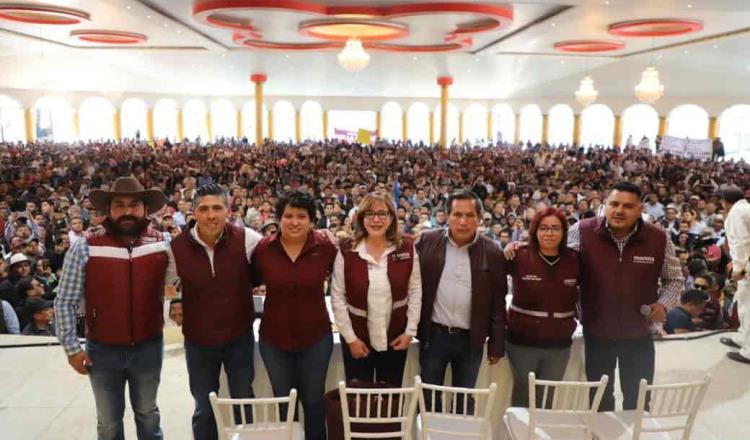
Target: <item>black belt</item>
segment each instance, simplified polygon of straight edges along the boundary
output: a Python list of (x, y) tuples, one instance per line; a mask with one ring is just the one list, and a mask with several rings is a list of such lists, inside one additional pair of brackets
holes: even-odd
[(470, 330), (462, 328), (446, 326), (438, 323), (432, 322), (432, 326), (434, 329), (438, 329), (446, 332), (450, 334), (466, 334), (470, 333)]

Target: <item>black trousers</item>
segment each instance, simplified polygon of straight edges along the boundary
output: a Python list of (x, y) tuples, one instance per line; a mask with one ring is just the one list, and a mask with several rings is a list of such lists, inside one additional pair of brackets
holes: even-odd
[[(615, 411), (614, 395), (615, 367), (619, 366), (620, 382), (623, 398), (623, 410), (631, 410), (636, 408), (640, 379), (645, 378), (650, 385), (653, 381), (655, 365), (655, 351), (652, 335), (640, 338), (624, 340), (603, 340), (585, 336), (585, 365), (587, 380), (592, 381), (598, 381), (604, 373), (610, 377), (598, 411)], [(595, 389), (591, 394), (592, 400)]]
[(370, 354), (365, 358), (357, 359), (353, 358), (349, 349), (348, 345), (344, 341), (341, 345), (346, 377), (347, 382), (353, 379), (370, 382), (379, 381), (385, 382), (395, 387), (401, 387), (407, 354), (408, 350), (389, 350), (380, 352), (370, 348)]

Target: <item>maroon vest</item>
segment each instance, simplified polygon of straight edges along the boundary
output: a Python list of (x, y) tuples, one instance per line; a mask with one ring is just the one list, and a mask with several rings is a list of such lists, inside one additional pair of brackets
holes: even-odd
[(213, 270), (207, 253), (203, 246), (193, 238), (189, 227), (172, 242), (172, 249), (175, 259), (178, 274), (182, 283), (183, 313), (183, 331), (186, 341), (199, 345), (212, 346), (224, 345), (235, 340), (251, 328), (254, 318), (251, 276), (251, 269), (247, 259), (244, 228), (226, 224), (222, 237), (215, 246)]
[(549, 265), (531, 245), (520, 249), (512, 263), (513, 294), (512, 305), (527, 311), (547, 313), (547, 317), (535, 316), (511, 308), (508, 313), (507, 327), (509, 341), (516, 344), (538, 347), (561, 348), (570, 346), (572, 342), (572, 335), (576, 327), (574, 316), (555, 317), (554, 313), (565, 314), (576, 310), (579, 295), (578, 284), (580, 269), (578, 254), (572, 250), (566, 250), (561, 253), (559, 261), (553, 266)]
[(84, 296), (85, 295), (87, 338), (96, 343), (111, 345), (133, 345), (161, 335), (163, 326), (163, 301), (165, 277), (168, 262), (167, 245), (160, 233), (149, 230), (143, 234), (129, 247), (116, 236), (103, 231), (86, 238), (89, 248), (89, 256), (86, 268)]
[[(358, 253), (353, 247), (352, 242), (346, 242), (341, 244), (341, 251), (344, 259), (346, 299), (349, 306), (349, 314), (353, 329), (357, 337), (369, 346), (370, 342), (367, 324), (367, 316), (368, 304), (367, 297), (369, 285), (368, 272), (368, 263), (360, 257)], [(389, 342), (404, 333), (407, 325), (408, 289), (413, 266), (414, 250), (413, 240), (409, 237), (403, 237), (401, 246), (388, 256), (387, 269), (391, 289), (392, 307), (392, 312), (387, 332)]]
[(650, 323), (646, 321), (640, 313), (640, 306), (657, 302), (659, 280), (665, 257), (666, 233), (658, 227), (639, 221), (637, 232), (632, 236), (621, 253), (606, 227), (604, 218), (592, 218), (580, 222), (580, 252), (583, 271), (581, 282), (582, 321), (585, 335), (600, 339), (619, 340), (643, 337), (650, 333)]

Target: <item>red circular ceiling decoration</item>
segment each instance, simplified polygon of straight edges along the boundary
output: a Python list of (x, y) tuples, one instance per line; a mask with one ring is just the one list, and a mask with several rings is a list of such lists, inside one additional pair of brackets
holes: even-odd
[(608, 40), (572, 40), (568, 41), (562, 41), (555, 43), (554, 48), (559, 51), (579, 53), (593, 53), (620, 50), (625, 47), (624, 43), (618, 41)]
[(38, 4), (0, 3), (0, 19), (32, 24), (53, 25), (69, 25), (78, 24), (84, 21), (90, 21), (90, 16), (87, 12), (76, 9), (52, 5)]
[[(463, 2), (439, 2), (374, 5), (327, 5), (309, 0), (195, 0), (193, 7), (193, 16), (196, 20), (212, 26), (233, 30), (233, 41), (237, 44), (260, 49), (303, 50), (339, 49), (348, 38), (361, 39), (365, 48), (377, 50), (401, 52), (443, 52), (472, 48), (475, 34), (507, 27), (513, 22), (513, 10), (511, 6)], [(282, 22), (288, 22), (288, 16), (297, 20), (293, 29), (263, 28), (263, 22), (274, 23), (275, 14), (285, 14)], [(408, 23), (414, 17), (430, 20), (427, 33), (412, 35)], [(439, 24), (445, 22), (447, 16), (460, 17), (466, 21), (444, 25), (445, 29), (441, 30)], [(272, 31), (278, 38), (274, 41), (264, 40), (263, 35)], [(299, 41), (300, 33), (308, 41)], [(400, 42), (394, 41), (400, 39), (413, 40)]]
[(409, 34), (409, 30), (407, 26), (402, 24), (383, 20), (358, 19), (344, 18), (333, 18), (331, 19), (320, 19), (303, 21), (298, 25), (299, 32), (305, 35), (317, 38), (334, 41), (345, 41), (351, 38), (357, 38), (363, 41), (381, 41), (402, 38)]
[(146, 35), (136, 33), (116, 31), (100, 30), (76, 30), (70, 32), (70, 36), (86, 42), (119, 45), (137, 44), (145, 42), (147, 39)]
[(703, 30), (703, 23), (698, 20), (674, 19), (645, 19), (620, 22), (609, 25), (608, 30), (609, 34), (625, 37), (656, 37), (680, 35), (699, 31)]

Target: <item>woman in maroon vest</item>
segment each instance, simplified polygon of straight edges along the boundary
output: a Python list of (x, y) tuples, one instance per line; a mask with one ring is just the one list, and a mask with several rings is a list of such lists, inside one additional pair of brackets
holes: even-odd
[(304, 411), (305, 438), (309, 440), (326, 440), (324, 392), (326, 375), (333, 346), (331, 326), (324, 298), (324, 284), (332, 270), (337, 250), (324, 234), (313, 230), (316, 216), (315, 200), (307, 193), (294, 190), (280, 198), (276, 206), (277, 217), (280, 221), (280, 231), (276, 234), (263, 238), (257, 246), (253, 255), (253, 265), (256, 272), (256, 283), (261, 282), (266, 284), (266, 298), (259, 334), (259, 350), (264, 362), (275, 396), (288, 396), (291, 388), (297, 388)]
[(508, 316), (507, 351), (514, 379), (512, 406), (528, 407), (528, 375), (532, 370), (540, 380), (561, 380), (567, 366), (572, 338), (576, 325), (574, 317), (578, 297), (579, 261), (577, 253), (566, 246), (568, 225), (564, 213), (558, 209), (548, 208), (537, 213), (532, 220), (530, 230), (531, 245), (520, 248), (515, 258), (510, 261), (513, 286), (513, 297)]
[(375, 192), (366, 195), (357, 208), (354, 239), (343, 243), (335, 260), (331, 294), (335, 320), (341, 336), (346, 342), (342, 347), (346, 378), (367, 381), (383, 381), (397, 387), (401, 386), (408, 348), (417, 331), (421, 306), (421, 282), (419, 266), (411, 237), (401, 237), (397, 225), (395, 208), (389, 193)]

